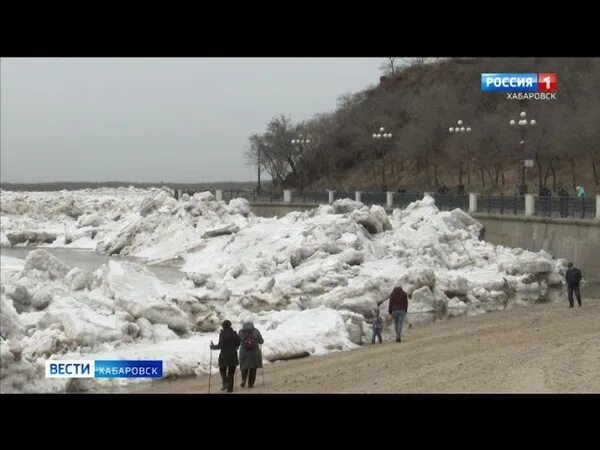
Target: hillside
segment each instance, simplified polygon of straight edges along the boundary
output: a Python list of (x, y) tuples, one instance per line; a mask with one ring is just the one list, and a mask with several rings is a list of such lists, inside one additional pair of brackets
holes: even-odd
[[(600, 192), (600, 58), (459, 58), (412, 66), (392, 76), (382, 77), (378, 86), (340, 97), (337, 111), (317, 114), (307, 122), (295, 124), (285, 116), (274, 117), (264, 133), (251, 136), (247, 160), (256, 162), (256, 148), (261, 147), (263, 168), (281, 185), (312, 188), (381, 189), (383, 167), (387, 188), (434, 188), (445, 185), (451, 188), (458, 184), (461, 156), (463, 180), (467, 190), (513, 193), (520, 182), (522, 153), (520, 132), (508, 124), (523, 110), (538, 123), (527, 132), (525, 141), (526, 159), (534, 159), (534, 168), (527, 169), (526, 180), (530, 192), (537, 192), (543, 186), (555, 191), (562, 185), (573, 194), (576, 184), (583, 184), (589, 194)], [(504, 93), (480, 92), (480, 74), (486, 72), (556, 72), (558, 89), (556, 100), (509, 100)], [(448, 127), (456, 125), (458, 118), (473, 129), (471, 134), (459, 136), (449, 134)], [(394, 137), (376, 148), (372, 135), (382, 126)], [(302, 147), (290, 143), (300, 132), (312, 139)]]

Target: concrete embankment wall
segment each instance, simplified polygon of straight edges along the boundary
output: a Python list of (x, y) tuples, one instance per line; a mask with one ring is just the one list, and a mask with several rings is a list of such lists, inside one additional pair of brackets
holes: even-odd
[(586, 278), (591, 281), (600, 281), (600, 222), (595, 220), (565, 219), (538, 217), (529, 217), (505, 215), (493, 215), (475, 213), (471, 215), (485, 226), (484, 239), (494, 244), (512, 247), (519, 247), (533, 251), (545, 250), (554, 256), (572, 261), (575, 265), (581, 268)]

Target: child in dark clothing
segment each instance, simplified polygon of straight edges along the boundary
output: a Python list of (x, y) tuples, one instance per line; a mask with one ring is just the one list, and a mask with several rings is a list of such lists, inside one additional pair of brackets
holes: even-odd
[(381, 344), (382, 342), (382, 336), (383, 322), (378, 307), (373, 312), (374, 316), (370, 321), (373, 333), (372, 338), (372, 344), (376, 344), (375, 343), (376, 336)]

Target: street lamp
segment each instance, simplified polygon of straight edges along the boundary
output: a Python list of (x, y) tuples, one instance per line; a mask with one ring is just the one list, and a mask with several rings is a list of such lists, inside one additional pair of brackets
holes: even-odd
[(518, 121), (511, 119), (509, 123), (511, 127), (520, 129), (521, 137), (520, 144), (522, 148), (522, 163), (521, 184), (519, 188), (519, 194), (524, 196), (527, 192), (527, 186), (525, 183), (526, 159), (525, 160), (526, 155), (525, 150), (526, 133), (527, 129), (536, 125), (536, 120), (532, 119), (528, 120), (526, 112), (522, 111), (520, 114), (520, 117)]
[(459, 136), (459, 184), (457, 187), (457, 194), (464, 194), (464, 186), (462, 180), (463, 172), (462, 172), (464, 153), (464, 145), (463, 140), (461, 136), (467, 134), (471, 133), (472, 129), (470, 126), (465, 126), (462, 120), (457, 120), (457, 126), (453, 127), (449, 127), (449, 134)]
[(374, 140), (376, 145), (376, 153), (378, 148), (377, 146), (379, 143), (379, 154), (381, 155), (382, 167), (382, 188), (383, 192), (387, 191), (387, 187), (385, 181), (385, 170), (384, 161), (383, 157), (385, 153), (385, 146), (384, 141), (391, 141), (392, 133), (386, 133), (384, 127), (380, 127), (378, 132), (371, 135)]
[(262, 188), (261, 185), (260, 177), (261, 173), (261, 157), (260, 155), (261, 145), (262, 144), (258, 143), (257, 148), (257, 179), (258, 179), (256, 191), (257, 196), (260, 196)]
[[(302, 164), (304, 160), (306, 146), (310, 145), (311, 141), (310, 137), (303, 137), (303, 134), (299, 133), (296, 139), (291, 139), (291, 144), (295, 146), (297, 149), (299, 157), (299, 161), (300, 160)], [(304, 167), (299, 168), (301, 172), (300, 177), (301, 190), (304, 191)]]

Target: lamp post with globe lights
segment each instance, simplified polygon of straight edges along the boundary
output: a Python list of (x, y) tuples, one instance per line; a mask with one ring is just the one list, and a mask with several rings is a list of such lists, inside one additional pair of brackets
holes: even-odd
[(257, 182), (256, 195), (260, 197), (262, 189), (260, 177), (261, 173), (261, 157), (260, 153), (261, 149), (261, 145), (260, 142), (257, 146)]
[(463, 136), (471, 133), (472, 129), (470, 126), (465, 126), (462, 120), (457, 120), (457, 126), (453, 127), (449, 127), (449, 132), (451, 135), (458, 136), (459, 140), (459, 183), (457, 187), (457, 194), (464, 194), (464, 186), (462, 182), (463, 171), (462, 173), (464, 154), (464, 147)]
[(386, 133), (384, 127), (380, 127), (378, 132), (372, 134), (372, 138), (374, 139), (376, 152), (381, 156), (382, 166), (382, 191), (386, 193), (387, 189), (385, 179), (385, 167), (384, 162), (385, 148), (386, 142), (390, 142), (392, 138), (392, 133)]
[(520, 129), (521, 138), (520, 143), (522, 150), (521, 184), (519, 187), (519, 194), (524, 196), (527, 192), (527, 186), (525, 183), (526, 161), (525, 143), (526, 141), (526, 131), (530, 128), (536, 125), (536, 119), (527, 119), (527, 115), (525, 111), (521, 111), (519, 118), (520, 117), (518, 121), (511, 119), (509, 123), (511, 127)]
[[(306, 148), (311, 144), (312, 140), (308, 137), (303, 137), (303, 134), (299, 133), (296, 139), (291, 139), (291, 144), (295, 146), (297, 150), (298, 159), (301, 163), (303, 165), (305, 154)], [(304, 190), (304, 166), (299, 168), (300, 187), (303, 192)]]

